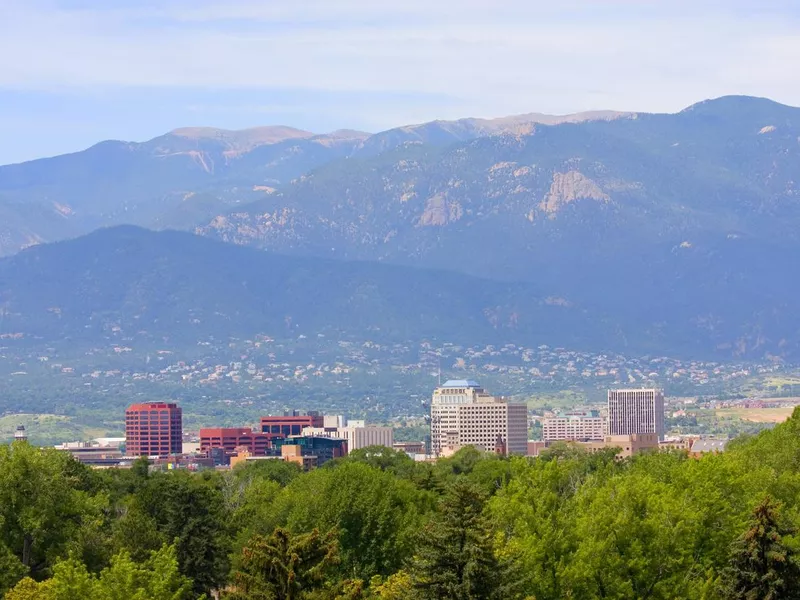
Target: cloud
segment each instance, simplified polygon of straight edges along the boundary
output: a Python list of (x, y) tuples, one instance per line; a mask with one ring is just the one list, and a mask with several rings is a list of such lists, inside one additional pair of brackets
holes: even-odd
[[(417, 94), (422, 105), (430, 97), (450, 97), (449, 106), (437, 103), (432, 117), (487, 116), (531, 111), (566, 112), (595, 108), (646, 110), (676, 110), (699, 99), (731, 93), (752, 93), (800, 104), (800, 80), (787, 74), (800, 60), (797, 14), (789, 2), (764, 0), (754, 8), (753, 2), (678, 0), (672, 2), (567, 0), (562, 2), (522, 0), (294, 0), (209, 2), (204, 0), (43, 2), (39, 0), (6, 0), (0, 7), (0, 87), (25, 90), (96, 89), (134, 87), (242, 90), (303, 90), (307, 93)], [(423, 105), (407, 109), (408, 115), (425, 113)]]

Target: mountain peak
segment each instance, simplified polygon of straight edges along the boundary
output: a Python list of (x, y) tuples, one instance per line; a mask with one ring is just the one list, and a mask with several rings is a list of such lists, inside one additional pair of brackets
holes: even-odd
[(209, 127), (188, 127), (172, 130), (168, 135), (196, 141), (215, 141), (223, 143), (231, 149), (240, 152), (246, 152), (258, 146), (274, 144), (293, 139), (305, 139), (313, 137), (315, 133), (286, 126), (261, 126), (237, 130), (231, 130)]
[(742, 95), (728, 95), (711, 99), (707, 99), (689, 106), (682, 110), (681, 113), (688, 113), (708, 115), (744, 117), (745, 116), (760, 116), (792, 114), (796, 115), (800, 112), (798, 108), (783, 104), (767, 98)]
[(589, 121), (597, 121), (601, 120), (605, 121), (633, 117), (637, 113), (608, 110), (595, 110), (559, 115), (555, 115), (540, 113), (528, 113), (490, 119), (477, 119), (475, 120), (488, 125), (503, 128), (517, 124), (532, 123), (546, 125), (556, 125), (564, 123), (577, 123)]

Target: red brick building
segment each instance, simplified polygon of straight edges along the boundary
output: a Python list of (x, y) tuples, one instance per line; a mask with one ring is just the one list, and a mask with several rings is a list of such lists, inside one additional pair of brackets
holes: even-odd
[(174, 403), (155, 402), (131, 405), (126, 411), (126, 456), (167, 456), (182, 453), (182, 409)]
[(295, 411), (292, 415), (261, 417), (260, 422), (261, 434), (267, 436), (269, 440), (278, 439), (284, 439), (293, 435), (301, 435), (303, 428), (308, 427), (320, 428), (324, 427), (324, 417), (318, 413), (312, 412), (302, 415)]
[(258, 456), (265, 456), (269, 443), (269, 437), (254, 431), (250, 428), (245, 428), (201, 428), (199, 433), (200, 437), (200, 450), (205, 453), (212, 448), (222, 448), (228, 453), (232, 453), (238, 447), (242, 446), (246, 447), (251, 455)]

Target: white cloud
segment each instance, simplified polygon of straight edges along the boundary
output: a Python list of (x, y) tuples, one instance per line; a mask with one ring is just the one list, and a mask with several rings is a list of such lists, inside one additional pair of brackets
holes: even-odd
[[(565, 112), (595, 108), (643, 110), (675, 110), (702, 98), (732, 93), (752, 93), (800, 105), (800, 80), (790, 74), (800, 59), (800, 36), (787, 2), (765, 0), (758, 12), (744, 10), (749, 3), (678, 0), (671, 2), (569, 0), (563, 3), (523, 0), (294, 0), (207, 2), (168, 0), (151, 4), (103, 2), (71, 10), (30, 0), (7, 0), (0, 5), (0, 86), (14, 89), (93, 88), (128, 86), (187, 87), (206, 89), (304, 89), (310, 91), (397, 92), (421, 94), (420, 106), (390, 107), (396, 118), (486, 116), (532, 111)], [(437, 114), (425, 113), (425, 95), (452, 97), (449, 107), (436, 106)]]

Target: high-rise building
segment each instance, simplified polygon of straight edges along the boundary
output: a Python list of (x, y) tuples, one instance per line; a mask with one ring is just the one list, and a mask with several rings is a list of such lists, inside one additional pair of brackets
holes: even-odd
[(588, 411), (584, 412), (574, 412), (543, 419), (542, 423), (543, 431), (543, 438), (544, 442), (567, 441), (582, 441), (603, 440), (605, 436), (606, 425), (605, 420), (597, 411)]
[(608, 436), (656, 433), (659, 439), (663, 439), (665, 431), (664, 418), (664, 397), (662, 389), (634, 389), (608, 390)]
[(182, 409), (174, 403), (148, 403), (131, 405), (126, 411), (126, 456), (167, 456), (182, 453)]
[(199, 433), (200, 441), (200, 450), (207, 453), (213, 448), (223, 448), (226, 452), (231, 453), (238, 447), (246, 447), (252, 456), (262, 456), (266, 454), (269, 444), (268, 436), (254, 432), (248, 427), (244, 428), (201, 428)]
[(527, 405), (507, 402), (501, 398), (490, 395), (474, 381), (466, 380), (450, 380), (434, 390), (431, 405), (431, 444), (433, 454), (439, 455), (448, 448), (455, 448), (471, 445), (487, 451), (493, 451), (501, 446), (507, 454), (519, 454), (524, 455), (527, 451)]

